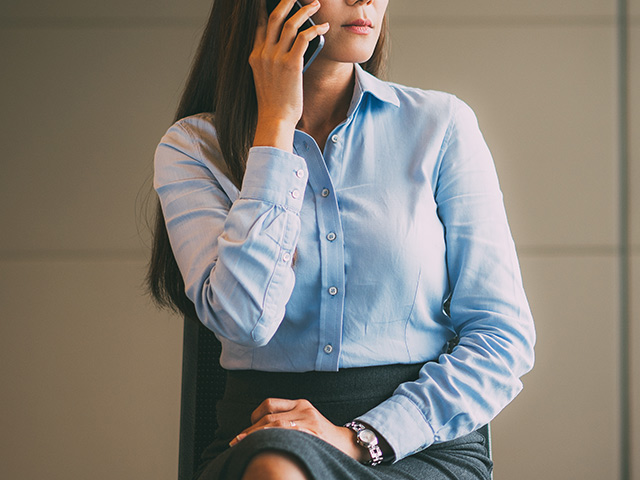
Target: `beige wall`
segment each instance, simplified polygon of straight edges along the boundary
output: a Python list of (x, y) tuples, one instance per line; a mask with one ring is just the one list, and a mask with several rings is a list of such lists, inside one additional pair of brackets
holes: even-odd
[[(154, 147), (169, 124), (208, 7), (209, 0), (125, 2), (4, 0), (0, 5), (0, 143), (4, 155), (0, 165), (0, 409), (0, 478), (176, 479), (181, 349), (181, 320), (153, 309), (140, 288), (148, 249), (139, 234), (138, 207), (147, 190)], [(453, 92), (474, 108), (495, 157), (539, 334), (537, 367), (525, 379), (525, 392), (493, 423), (496, 479), (620, 479), (619, 288), (619, 156), (618, 61), (615, 0), (542, 0), (537, 2), (457, 0), (453, 1), (391, 0), (394, 53), (390, 78), (398, 82)], [(632, 297), (632, 372), (640, 379), (640, 175), (640, 0), (630, 0), (631, 21), (630, 78)], [(640, 460), (640, 419), (633, 422), (634, 457)], [(640, 382), (633, 383), (634, 411), (640, 411)], [(640, 480), (639, 460), (631, 478)]]

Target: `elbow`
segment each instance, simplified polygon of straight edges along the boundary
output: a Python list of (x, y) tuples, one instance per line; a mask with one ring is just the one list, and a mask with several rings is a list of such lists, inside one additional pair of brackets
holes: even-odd
[(536, 333), (532, 317), (530, 320), (526, 338), (523, 349), (525, 353), (524, 356), (524, 365), (525, 373), (530, 371), (533, 367), (535, 362), (535, 353)]
[(248, 280), (228, 277), (212, 279), (211, 274), (199, 282), (195, 282), (187, 287), (187, 295), (194, 298), (197, 313), (202, 323), (219, 337), (246, 348), (256, 348), (265, 346), (270, 342), (284, 318), (287, 303), (282, 300), (288, 299), (293, 285), (284, 296), (281, 290), (271, 295), (262, 288), (257, 288)]
[[(508, 317), (503, 317), (503, 321), (497, 323), (485, 324), (481, 330), (472, 333), (468, 332), (470, 342), (483, 350), (488, 357), (492, 357), (497, 363), (495, 367), (514, 378), (520, 378), (532, 370), (535, 360), (535, 351), (536, 333), (531, 315), (527, 314)], [(461, 335), (461, 344), (466, 343)]]
[(530, 313), (521, 318), (521, 322), (519, 322), (519, 327), (513, 331), (511, 337), (512, 339), (511, 343), (514, 351), (514, 358), (518, 360), (515, 362), (515, 373), (520, 377), (532, 370), (535, 362), (535, 352), (536, 334), (535, 327)]
[(199, 315), (202, 322), (206, 327), (214, 332), (218, 338), (227, 340), (237, 345), (248, 348), (257, 348), (262, 347), (268, 344), (275, 333), (276, 329), (272, 329), (261, 328), (260, 322), (252, 328), (247, 324), (246, 319), (237, 319), (224, 314), (213, 315), (209, 314), (203, 316)]
[(511, 364), (511, 368), (513, 375), (519, 378), (531, 371), (535, 362), (535, 354), (536, 332), (532, 314), (527, 305), (527, 308), (523, 308), (509, 316), (504, 317), (504, 320), (500, 327), (501, 332), (497, 335), (502, 337), (500, 341), (504, 347), (504, 351), (507, 362)]
[(214, 332), (218, 338), (227, 340), (242, 347), (251, 348), (263, 347), (268, 344), (273, 337), (284, 316), (284, 312), (279, 316), (269, 315), (261, 308), (224, 308), (217, 304), (200, 302), (200, 305), (196, 305), (196, 310), (201, 321), (206, 327)]

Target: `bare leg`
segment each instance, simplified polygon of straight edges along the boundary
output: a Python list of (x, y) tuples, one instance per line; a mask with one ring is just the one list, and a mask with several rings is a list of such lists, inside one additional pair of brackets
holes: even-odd
[(264, 452), (257, 455), (251, 460), (244, 473), (242, 480), (309, 480), (304, 468), (293, 458), (286, 454), (275, 452)]

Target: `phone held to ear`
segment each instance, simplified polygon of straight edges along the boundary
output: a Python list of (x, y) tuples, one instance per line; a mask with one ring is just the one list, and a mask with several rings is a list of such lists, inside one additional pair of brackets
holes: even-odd
[[(304, 63), (303, 72), (306, 71), (309, 66), (314, 60), (324, 45), (324, 36), (321, 35), (314, 38), (310, 43), (304, 55)], [(267, 11), (269, 16), (280, 2), (280, 0), (266, 0)], [(293, 16), (303, 6), (299, 0), (296, 0), (292, 9), (286, 18), (286, 21)], [(300, 32), (309, 28), (316, 24), (310, 19), (303, 24), (299, 30)]]

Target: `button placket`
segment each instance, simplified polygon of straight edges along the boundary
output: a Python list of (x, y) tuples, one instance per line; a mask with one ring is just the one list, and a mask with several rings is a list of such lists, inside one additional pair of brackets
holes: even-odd
[(342, 330), (344, 299), (343, 291), (344, 281), (344, 255), (342, 243), (338, 241), (342, 231), (339, 209), (333, 186), (333, 180), (327, 164), (334, 155), (340, 155), (342, 137), (335, 134), (336, 143), (332, 140), (333, 134), (329, 137), (324, 154), (317, 146), (302, 132), (298, 134), (300, 150), (306, 152), (304, 142), (308, 142), (309, 150), (304, 155), (307, 165), (306, 178), (312, 191), (316, 197), (314, 204), (319, 229), (322, 295), (319, 312), (318, 327), (318, 341), (316, 363), (316, 370), (334, 370), (338, 368)]

